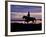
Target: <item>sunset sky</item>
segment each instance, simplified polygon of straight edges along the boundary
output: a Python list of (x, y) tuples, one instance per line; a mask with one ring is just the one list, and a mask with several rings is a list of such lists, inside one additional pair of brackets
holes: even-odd
[(24, 6), (20, 5), (11, 5), (11, 12), (28, 12), (26, 11), (34, 12), (38, 13), (36, 12), (41, 12), (41, 6), (26, 6), (22, 5)]
[(31, 6), (19, 5), (11, 5), (11, 11), (10, 9), (11, 13), (11, 15), (12, 19), (11, 17), (12, 21), (14, 19), (23, 19), (21, 18), (25, 15), (26, 17), (29, 10), (30, 13), (30, 16), (33, 17), (38, 18), (36, 19), (41, 19), (42, 17), (42, 7), (40, 6)]

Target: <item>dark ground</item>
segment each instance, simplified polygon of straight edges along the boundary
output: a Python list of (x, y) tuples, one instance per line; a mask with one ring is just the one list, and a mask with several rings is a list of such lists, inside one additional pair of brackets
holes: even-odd
[(24, 24), (20, 23), (22, 24), (18, 23), (11, 23), (11, 32), (23, 31), (37, 31), (42, 29), (42, 24), (41, 23), (39, 24)]

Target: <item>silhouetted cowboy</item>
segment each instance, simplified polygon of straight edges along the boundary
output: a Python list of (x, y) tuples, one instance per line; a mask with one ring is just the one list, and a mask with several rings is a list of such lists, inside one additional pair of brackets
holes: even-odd
[(29, 21), (33, 21), (31, 22), (35, 23), (33, 22), (37, 20), (33, 17), (30, 17), (30, 12), (28, 12), (27, 16), (23, 16), (23, 20), (24, 18), (27, 23), (27, 25)]
[(29, 11), (27, 16), (30, 17), (30, 13)]

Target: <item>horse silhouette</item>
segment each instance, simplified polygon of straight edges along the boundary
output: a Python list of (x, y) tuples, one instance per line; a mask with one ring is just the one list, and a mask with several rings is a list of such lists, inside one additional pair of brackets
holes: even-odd
[(23, 16), (23, 20), (24, 18), (26, 23), (27, 21), (27, 23), (31, 21), (34, 23), (36, 22), (36, 18), (33, 17)]

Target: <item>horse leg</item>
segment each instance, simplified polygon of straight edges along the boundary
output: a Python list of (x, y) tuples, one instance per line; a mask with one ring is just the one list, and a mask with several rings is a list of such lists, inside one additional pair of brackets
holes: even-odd
[(35, 20), (34, 19), (33, 24), (35, 24)]
[(36, 23), (36, 19), (35, 18), (34, 23)]
[(23, 24), (25, 24), (25, 21), (23, 21)]
[(24, 23), (25, 25), (25, 20)]
[(27, 23), (28, 25), (28, 20)]
[(33, 25), (34, 24), (34, 20), (32, 20)]

